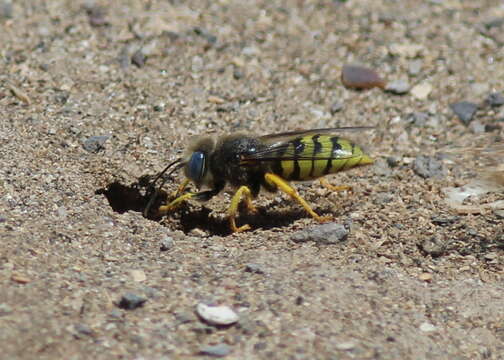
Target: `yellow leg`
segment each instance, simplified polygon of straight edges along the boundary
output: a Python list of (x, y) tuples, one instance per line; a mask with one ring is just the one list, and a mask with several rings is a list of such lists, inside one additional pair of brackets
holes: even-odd
[(352, 191), (352, 187), (347, 185), (345, 185), (335, 186), (329, 183), (326, 178), (321, 178), (320, 181), (321, 185), (332, 191), (336, 192), (345, 191)]
[(179, 186), (176, 192), (173, 193), (171, 197), (174, 198), (178, 198), (180, 195), (185, 189), (189, 183), (190, 181), (189, 179), (185, 179)]
[(256, 209), (252, 202), (252, 195), (250, 189), (246, 186), (241, 186), (237, 191), (232, 198), (230, 206), (228, 212), (230, 227), (232, 232), (240, 232), (245, 231), (250, 229), (250, 225), (246, 224), (238, 228), (236, 225), (235, 219), (238, 212), (238, 207), (243, 195), (245, 197), (246, 205), (248, 210), (252, 212), (256, 212)]
[(187, 193), (178, 197), (172, 201), (167, 205), (160, 206), (158, 210), (158, 214), (161, 215), (165, 214), (173, 210), (179, 206), (182, 202), (187, 200), (191, 198), (197, 194), (198, 193)]
[(278, 176), (268, 172), (265, 176), (265, 180), (269, 183), (278, 187), (282, 191), (288, 195), (293, 199), (302, 205), (305, 210), (316, 220), (320, 222), (324, 222), (330, 220), (330, 217), (324, 217), (320, 216), (314, 212), (310, 206), (296, 191), (290, 184)]

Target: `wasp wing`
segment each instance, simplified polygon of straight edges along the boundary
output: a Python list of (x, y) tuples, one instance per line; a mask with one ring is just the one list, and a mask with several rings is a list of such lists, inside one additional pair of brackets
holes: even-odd
[(338, 136), (336, 132), (349, 131), (359, 131), (373, 129), (373, 127), (345, 127), (341, 128), (328, 128), (294, 131), (262, 136), (260, 139), (264, 147), (256, 150), (247, 154), (242, 154), (241, 161), (241, 165), (251, 165), (258, 162), (298, 160), (322, 160), (349, 159), (363, 156), (361, 152), (354, 153), (353, 143), (345, 139)]

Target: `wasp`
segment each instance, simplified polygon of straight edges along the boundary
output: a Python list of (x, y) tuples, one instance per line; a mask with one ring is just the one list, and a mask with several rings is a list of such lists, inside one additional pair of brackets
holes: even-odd
[[(300, 204), (315, 220), (322, 222), (329, 219), (318, 215), (290, 184), (291, 181), (306, 181), (318, 179), (326, 175), (373, 163), (373, 159), (364, 152), (362, 148), (351, 141), (337, 135), (338, 132), (369, 129), (372, 127), (346, 127), (342, 128), (329, 128), (287, 132), (262, 136), (254, 136), (247, 134), (234, 134), (222, 136), (205, 136), (194, 139), (187, 148), (184, 155), (167, 166), (152, 182), (152, 187), (172, 167), (167, 177), (183, 167), (186, 178), (175, 193), (172, 201), (159, 207), (156, 211), (156, 215), (161, 216), (173, 210), (183, 202), (192, 199), (200, 201), (207, 201), (219, 193), (229, 184), (236, 190), (231, 200), (228, 212), (229, 223), (232, 232), (239, 232), (251, 229), (248, 224), (237, 227), (236, 218), (240, 202), (244, 199), (246, 207), (252, 213), (257, 212), (252, 200), (259, 194), (261, 189), (271, 192), (279, 190), (285, 193)], [(198, 189), (205, 188), (208, 190), (196, 192), (185, 192), (186, 188), (191, 181)], [(151, 198), (144, 212), (144, 216), (148, 215), (155, 198), (159, 191), (158, 189)], [(349, 186), (331, 187), (336, 190), (350, 189)]]

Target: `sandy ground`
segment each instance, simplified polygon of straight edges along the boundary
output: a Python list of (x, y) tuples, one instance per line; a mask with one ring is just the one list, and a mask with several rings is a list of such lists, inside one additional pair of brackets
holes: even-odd
[[(477, 210), (461, 214), (446, 202), (443, 189), (464, 186), (488, 167), (485, 156), (472, 150), (502, 145), (504, 107), (484, 101), (491, 93), (504, 94), (504, 2), (496, 0), (396, 1), (377, 0), (333, 1), (166, 1), (132, 0), (112, 2), (2, 0), (0, 10), (0, 346), (2, 359), (168, 359), (205, 358), (204, 351), (234, 359), (504, 359), (504, 248), (503, 211), (479, 204), (492, 204), (504, 198), (501, 188), (463, 203)], [(353, 192), (332, 193), (315, 182), (296, 186), (319, 214), (330, 215), (350, 233), (345, 240), (328, 243), (311, 235), (322, 229), (294, 203), (280, 194), (258, 197), (259, 214), (239, 216), (238, 224), (251, 223), (252, 231), (230, 235), (224, 217), (230, 193), (223, 193), (208, 203), (191, 203), (158, 222), (141, 215), (144, 200), (141, 186), (134, 186), (144, 175), (153, 175), (178, 156), (193, 134), (237, 132), (267, 134), (296, 128), (374, 125), (375, 131), (352, 134), (377, 160), (375, 165), (328, 177), (331, 183), (353, 185)], [(340, 82), (342, 66), (354, 62), (373, 68), (388, 81), (406, 80), (412, 89), (402, 96), (376, 89), (364, 91), (347, 90)], [(200, 303), (226, 305), (238, 313), (238, 322), (227, 326), (211, 326), (195, 314), (196, 305)], [(462, 100), (479, 105), (465, 125), (449, 106)], [(129, 292), (141, 298), (143, 306), (127, 310), (120, 299)], [(171, 192), (182, 179), (182, 173), (165, 186)]]

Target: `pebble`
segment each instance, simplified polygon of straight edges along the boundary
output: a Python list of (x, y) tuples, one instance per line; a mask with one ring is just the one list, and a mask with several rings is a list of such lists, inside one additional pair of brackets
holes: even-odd
[(425, 179), (433, 177), (440, 177), (444, 174), (444, 170), (443, 165), (441, 161), (433, 157), (422, 155), (416, 157), (413, 163), (413, 169), (415, 173)]
[(424, 272), (424, 273), (419, 274), (418, 278), (422, 281), (429, 282), (431, 281), (433, 277), (431, 273)]
[(261, 265), (253, 263), (248, 263), (250, 264), (246, 264), (245, 269), (246, 273), (247, 272), (258, 274), (263, 274), (265, 273)]
[(423, 251), (432, 256), (433, 257), (437, 257), (442, 256), (446, 249), (446, 244), (440, 236), (436, 235), (434, 236), (424, 240), (420, 245)]
[(293, 241), (299, 243), (301, 242), (314, 241), (321, 244), (335, 244), (345, 240), (349, 234), (349, 230), (343, 225), (335, 222), (328, 223), (314, 226), (295, 233), (289, 238)]
[(386, 84), (385, 91), (395, 94), (399, 95), (408, 93), (410, 89), (410, 85), (408, 81), (403, 79), (398, 79), (400, 80), (394, 80)]
[(338, 350), (347, 351), (354, 349), (356, 345), (356, 343), (352, 341), (346, 341), (348, 342), (343, 342), (335, 345)]
[(390, 54), (407, 58), (414, 58), (418, 56), (420, 56), (423, 51), (423, 46), (420, 44), (414, 44), (410, 43), (400, 44), (395, 43), (390, 45), (389, 50)]
[(211, 325), (225, 326), (230, 325), (236, 323), (239, 319), (238, 315), (230, 307), (223, 305), (216, 306), (208, 305), (203, 303), (199, 303), (196, 308), (197, 314), (206, 322)]
[(417, 126), (422, 127), (426, 125), (429, 118), (429, 114), (425, 112), (415, 112), (408, 114), (407, 119), (407, 120)]
[(420, 72), (422, 68), (423, 64), (422, 60), (420, 59), (414, 59), (416, 60), (412, 60), (408, 65), (408, 71), (409, 75), (413, 76), (417, 76)]
[(83, 144), (83, 146), (86, 151), (96, 153), (102, 149), (103, 149), (103, 146), (105, 143), (110, 137), (109, 135), (104, 135), (102, 136), (92, 136), (85, 140)]
[(331, 114), (332, 115), (336, 114), (336, 113), (341, 111), (343, 108), (343, 103), (339, 101), (335, 101), (331, 106), (329, 110)]
[(428, 97), (432, 90), (432, 85), (429, 83), (426, 82), (415, 85), (411, 90), (411, 94), (416, 98), (420, 100), (424, 100)]
[(0, 316), (5, 315), (6, 315), (12, 312), (12, 307), (5, 303), (1, 303), (0, 306)]
[(22, 284), (26, 284), (32, 281), (31, 280), (31, 279), (26, 276), (22, 274), (14, 274), (11, 276), (11, 280), (17, 283)]
[(425, 322), (421, 324), (420, 327), (419, 327), (422, 332), (432, 332), (437, 330), (437, 328), (432, 324), (428, 322)]
[(478, 105), (474, 103), (466, 101), (463, 101), (459, 102), (450, 104), (450, 107), (452, 110), (462, 122), (463, 124), (467, 126), (471, 121), (478, 108)]
[(487, 99), (486, 97), (486, 102), (492, 107), (499, 107), (503, 105), (504, 105), (504, 96), (500, 93), (495, 92), (488, 95)]
[(122, 296), (122, 297), (120, 301), (117, 306), (120, 308), (127, 310), (132, 310), (137, 308), (142, 307), (147, 300), (146, 298), (139, 296), (133, 293), (127, 293)]
[(221, 343), (222, 344), (211, 345), (205, 346), (201, 348), (200, 349), (199, 353), (202, 355), (208, 355), (214, 357), (224, 357), (228, 355), (232, 352), (232, 348), (229, 345)]
[(448, 225), (452, 224), (460, 220), (460, 217), (458, 216), (449, 216), (445, 217), (439, 216), (433, 216), (431, 219), (432, 223), (436, 225), (442, 225), (440, 226)]
[(147, 58), (143, 52), (142, 49), (138, 49), (132, 56), (131, 59), (131, 63), (138, 67), (138, 68), (142, 68), (145, 64)]
[(146, 280), (146, 276), (144, 271), (143, 270), (135, 269), (130, 271), (130, 275), (133, 281), (137, 282), (141, 282)]
[(373, 70), (362, 66), (347, 64), (343, 66), (341, 76), (341, 80), (344, 86), (348, 88), (357, 89), (368, 89), (376, 87), (383, 88), (385, 87), (385, 83), (383, 79)]
[(160, 245), (160, 251), (167, 251), (173, 248), (174, 244), (174, 242), (173, 238), (169, 236), (166, 236), (161, 240)]

